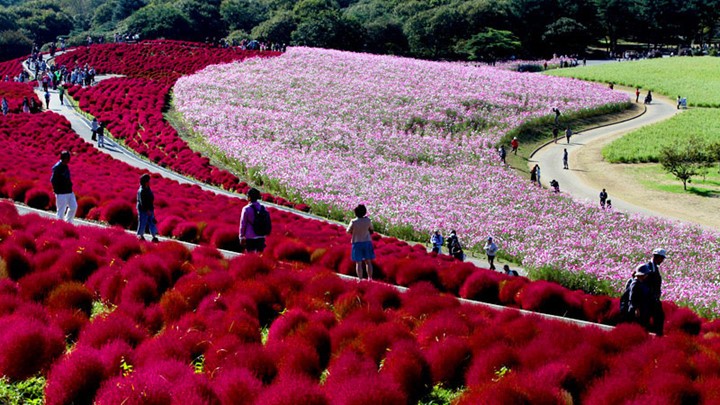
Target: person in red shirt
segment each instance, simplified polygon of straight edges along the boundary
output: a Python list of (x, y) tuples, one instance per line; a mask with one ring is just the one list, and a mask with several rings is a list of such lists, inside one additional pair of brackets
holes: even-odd
[(516, 155), (517, 155), (517, 151), (519, 146), (519, 142), (515, 136), (511, 142), (512, 152)]

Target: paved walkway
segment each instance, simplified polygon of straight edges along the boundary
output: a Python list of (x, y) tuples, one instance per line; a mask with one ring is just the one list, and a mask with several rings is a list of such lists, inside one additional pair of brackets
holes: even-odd
[[(564, 136), (555, 143), (549, 143), (535, 153), (529, 160), (529, 169), (538, 164), (541, 169), (541, 181), (544, 187), (550, 188), (549, 183), (553, 178), (558, 181), (562, 193), (571, 195), (575, 200), (588, 201), (599, 206), (599, 194), (601, 190), (588, 184), (584, 178), (593, 176), (585, 168), (574, 165), (576, 161), (575, 157), (581, 149), (592, 143), (598, 142), (610, 137), (617, 137), (638, 129), (667, 119), (678, 113), (674, 102), (662, 97), (655, 96), (652, 104), (647, 106), (646, 112), (639, 117), (619, 123), (574, 134), (568, 144)], [(624, 201), (622, 195), (614, 195), (612, 190), (607, 190), (615, 211), (640, 214), (648, 216), (667, 217), (664, 213)], [(563, 149), (567, 149), (569, 156), (569, 170), (563, 169)], [(634, 92), (627, 91), (634, 99)]]

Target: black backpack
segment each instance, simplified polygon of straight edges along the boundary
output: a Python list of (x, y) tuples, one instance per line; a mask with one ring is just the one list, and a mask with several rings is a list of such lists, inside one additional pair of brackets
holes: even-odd
[(259, 210), (253, 206), (253, 208), (255, 215), (253, 223), (253, 230), (257, 236), (266, 236), (271, 233), (272, 227), (270, 215), (263, 205), (261, 205)]
[(630, 309), (630, 297), (631, 285), (633, 280), (632, 278), (626, 282), (625, 290), (620, 299), (620, 313), (625, 314), (629, 313)]

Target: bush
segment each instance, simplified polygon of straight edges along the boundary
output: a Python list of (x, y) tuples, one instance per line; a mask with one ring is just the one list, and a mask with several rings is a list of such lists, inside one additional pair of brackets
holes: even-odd
[(12, 381), (24, 380), (44, 370), (64, 351), (64, 341), (62, 333), (58, 328), (44, 325), (39, 321), (32, 319), (26, 319), (19, 315), (0, 318), (0, 330), (4, 331), (0, 337), (0, 375), (7, 377)]
[(502, 276), (498, 272), (483, 270), (478, 270), (468, 277), (460, 290), (460, 296), (463, 298), (495, 304), (499, 304), (499, 282)]
[(102, 382), (107, 376), (104, 366), (97, 351), (89, 348), (78, 348), (66, 356), (52, 368), (49, 375), (46, 388), (46, 405), (85, 404), (94, 403), (95, 395)]
[(48, 296), (47, 303), (48, 308), (57, 310), (60, 309), (77, 310), (89, 317), (91, 313), (93, 300), (93, 293), (81, 283), (72, 281), (58, 285)]

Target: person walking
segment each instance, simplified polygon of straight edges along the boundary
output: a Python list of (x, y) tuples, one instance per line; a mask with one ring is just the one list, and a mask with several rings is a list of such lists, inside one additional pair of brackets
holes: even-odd
[(7, 115), (9, 111), (9, 105), (7, 100), (4, 96), (2, 97), (1, 106), (3, 115)]
[(444, 243), (444, 238), (441, 234), (439, 230), (435, 230), (432, 236), (431, 237), (430, 241), (432, 245), (432, 252), (437, 254), (441, 254), (442, 252), (442, 247)]
[(49, 104), (51, 95), (50, 96), (49, 90), (46, 90), (44, 94), (44, 96), (46, 103), (46, 110), (50, 110), (50, 108)]
[(65, 89), (63, 85), (59, 85), (58, 88), (58, 93), (59, 99), (61, 106), (64, 106), (64, 99)]
[(90, 125), (92, 134), (91, 139), (92, 141), (96, 141), (97, 139), (97, 132), (99, 125), (98, 119), (94, 117)]
[(561, 113), (559, 109), (557, 108), (553, 108), (552, 110), (555, 114), (554, 123), (556, 127), (559, 127), (559, 121)]
[(537, 165), (534, 165), (536, 166), (532, 168), (530, 172), (530, 179), (533, 184), (537, 181), (537, 170), (536, 172)]
[(266, 246), (266, 236), (269, 235), (271, 228), (269, 214), (264, 206), (259, 203), (261, 196), (260, 191), (255, 188), (250, 188), (246, 194), (250, 202), (242, 210), (240, 221), (239, 237), (241, 245), (248, 252), (253, 252), (262, 253)]
[(536, 164), (535, 167), (535, 172), (537, 183), (539, 187), (542, 187), (541, 182), (541, 171), (539, 165)]
[(648, 90), (648, 92), (644, 100), (644, 104), (648, 105), (652, 103), (652, 94), (650, 90)]
[(570, 140), (573, 134), (573, 133), (569, 125), (568, 125), (565, 132), (565, 136), (568, 144), (570, 143)]
[(608, 195), (605, 189), (603, 188), (599, 195), (601, 209), (605, 209), (606, 203), (606, 201), (608, 197)]
[(511, 144), (512, 152), (516, 155), (517, 155), (517, 151), (519, 147), (519, 142), (515, 136), (511, 142)]
[(373, 280), (373, 270), (371, 260), (375, 259), (375, 255), (372, 243), (371, 234), (374, 232), (370, 218), (366, 216), (367, 212), (365, 205), (360, 204), (353, 210), (356, 218), (351, 221), (346, 231), (352, 235), (351, 240), (352, 247), (351, 252), (351, 258), (356, 266), (356, 273), (359, 280), (363, 278), (363, 267), (364, 267), (369, 281)]
[(635, 94), (636, 98), (635, 102), (638, 103), (639, 101), (640, 92), (640, 88), (638, 87), (636, 87)]
[(98, 125), (96, 132), (97, 136), (98, 147), (100, 148), (104, 148), (104, 129), (105, 127), (103, 122), (99, 122)]
[(452, 256), (457, 260), (464, 261), (465, 255), (461, 243), (460, 243), (455, 230), (451, 230), (451, 231), (447, 239), (447, 242), (449, 253)]
[(150, 175), (146, 173), (140, 176), (140, 185), (137, 194), (137, 202), (138, 222), (137, 235), (139, 240), (145, 240), (144, 235), (148, 229), (152, 236), (152, 242), (158, 242), (157, 233), (156, 220), (154, 212), (154, 195), (150, 187)]
[(494, 261), (498, 250), (498, 246), (494, 242), (492, 237), (488, 237), (487, 241), (484, 247), (488, 260), (490, 269), (495, 271)]
[(504, 145), (501, 145), (499, 148), (498, 152), (501, 160), (503, 164), (506, 164), (506, 158), (507, 154)]
[(652, 259), (647, 263), (639, 267), (636, 272), (642, 272), (647, 274), (647, 281), (650, 292), (651, 300), (649, 308), (650, 331), (659, 336), (663, 336), (664, 326), (664, 322), (665, 316), (660, 299), (662, 294), (662, 278), (658, 266), (662, 264), (666, 257), (666, 251), (662, 248), (655, 248), (652, 253)]
[(72, 189), (72, 185), (71, 176), (68, 164), (71, 156), (69, 151), (63, 150), (60, 154), (60, 159), (52, 168), (51, 182), (56, 200), (57, 214), (57, 218), (72, 224), (78, 205)]
[(646, 266), (640, 264), (636, 269), (632, 276), (626, 284), (625, 291), (621, 297), (620, 302), (621, 321), (626, 322), (638, 323), (646, 329), (650, 331), (650, 318), (653, 301), (650, 286), (648, 282), (648, 270)]
[(565, 169), (569, 169), (568, 162), (568, 152), (566, 148), (565, 147), (563, 154), (563, 168)]
[(557, 126), (556, 126), (554, 127), (553, 127), (552, 131), (554, 143), (557, 143), (558, 139), (558, 135), (559, 131)]

